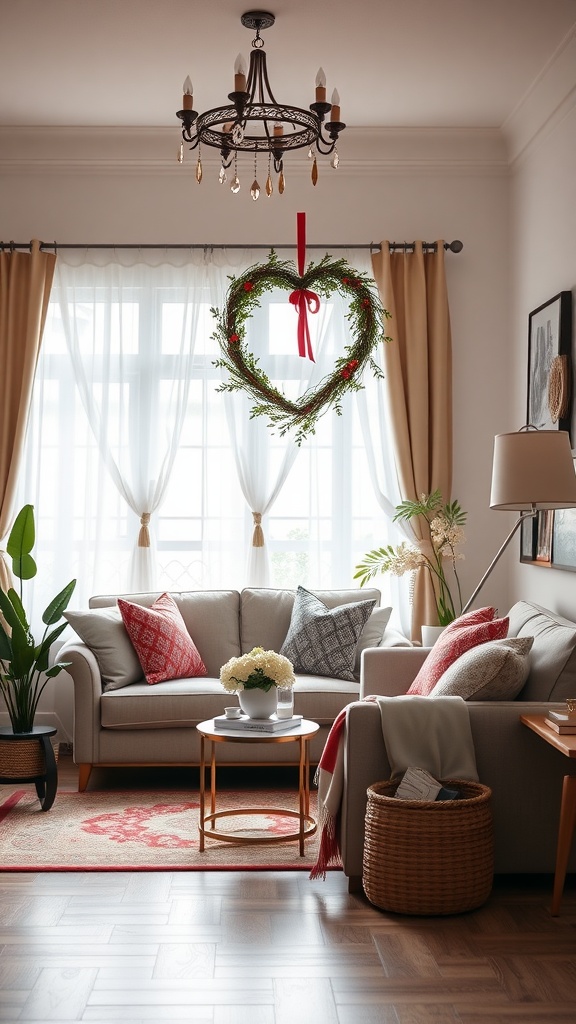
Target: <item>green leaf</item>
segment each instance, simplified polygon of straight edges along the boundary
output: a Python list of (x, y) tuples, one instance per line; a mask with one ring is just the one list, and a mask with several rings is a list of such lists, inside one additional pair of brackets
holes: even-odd
[[(0, 611), (4, 617), (9, 626), (13, 629), (18, 626), (22, 627), (26, 625), (21, 620), (17, 605), (19, 601), (18, 596), (12, 588), (7, 593), (0, 588)], [(17, 599), (16, 603), (14, 598)]]
[(67, 606), (74, 591), (76, 584), (76, 580), (71, 580), (50, 603), (44, 612), (41, 620), (47, 625), (52, 625), (58, 622)]
[(66, 628), (68, 623), (65, 621), (43, 639), (42, 643), (35, 649), (36, 669), (39, 671), (46, 671), (48, 664), (49, 654), (51, 646)]
[(10, 601), (18, 618), (25, 630), (29, 630), (30, 628), (27, 620), (26, 613), (19, 595), (13, 588), (9, 588), (8, 595)]
[(37, 569), (36, 565), (30, 554), (34, 546), (35, 540), (34, 510), (32, 505), (27, 504), (19, 511), (9, 536), (6, 551), (13, 561), (13, 573), (20, 579), (29, 579), (35, 577)]
[(12, 658), (12, 647), (10, 638), (0, 622), (0, 661), (10, 662)]
[(12, 652), (11, 673), (16, 677), (26, 676), (30, 671), (34, 664), (35, 658), (35, 651), (34, 642), (29, 632), (25, 630), (18, 619), (12, 627)]

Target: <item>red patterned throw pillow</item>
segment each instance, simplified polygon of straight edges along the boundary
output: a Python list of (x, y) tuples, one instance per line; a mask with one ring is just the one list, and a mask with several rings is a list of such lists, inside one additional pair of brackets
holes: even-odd
[(187, 630), (181, 614), (174, 600), (168, 593), (163, 593), (150, 608), (144, 607), (119, 598), (118, 606), (129, 637), (136, 651), (147, 682), (153, 684), (172, 679), (207, 676), (207, 670), (199, 653)]
[(428, 655), (409, 689), (407, 694), (429, 695), (443, 674), (462, 654), (479, 645), (489, 641), (503, 639), (507, 636), (509, 623), (508, 617), (496, 619), (496, 608), (482, 608), (465, 614), (456, 619), (445, 628)]

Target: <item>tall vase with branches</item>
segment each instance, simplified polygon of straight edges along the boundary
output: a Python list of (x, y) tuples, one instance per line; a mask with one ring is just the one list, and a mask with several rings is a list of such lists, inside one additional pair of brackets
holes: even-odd
[(391, 545), (370, 551), (356, 568), (355, 578), (363, 585), (380, 573), (389, 572), (398, 576), (424, 568), (430, 576), (433, 587), (439, 625), (446, 626), (459, 615), (463, 605), (460, 581), (457, 570), (457, 562), (465, 556), (456, 550), (465, 540), (463, 529), (467, 516), (457, 501), (444, 503), (440, 490), (427, 495), (423, 493), (417, 501), (405, 500), (395, 508), (394, 522), (407, 522), (418, 517), (424, 524), (425, 550), (405, 542), (395, 547)]

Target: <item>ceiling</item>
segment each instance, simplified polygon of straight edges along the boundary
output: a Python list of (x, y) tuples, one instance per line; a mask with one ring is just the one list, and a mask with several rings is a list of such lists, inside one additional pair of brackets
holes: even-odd
[[(321, 64), (327, 75), (328, 98), (335, 85), (341, 95), (342, 118), (349, 126), (501, 128), (576, 24), (576, 0), (354, 0), (272, 0), (263, 7), (276, 15), (276, 24), (263, 33), (272, 89), (278, 101), (306, 107), (312, 102), (316, 72)], [(222, 104), (233, 87), (233, 63), (239, 51), (248, 57), (253, 32), (241, 26), (240, 15), (254, 6), (241, 0), (0, 0), (0, 126), (177, 126), (175, 111), (182, 106), (182, 82), (188, 73), (194, 84), (194, 106), (199, 111)]]

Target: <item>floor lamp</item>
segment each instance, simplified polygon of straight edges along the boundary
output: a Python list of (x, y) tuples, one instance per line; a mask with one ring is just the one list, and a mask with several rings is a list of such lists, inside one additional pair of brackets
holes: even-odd
[(517, 432), (495, 435), (490, 506), (495, 509), (520, 512), (521, 514), (463, 609), (463, 615), (470, 607), (514, 535), (525, 519), (533, 518), (540, 510), (546, 510), (576, 507), (576, 475), (569, 437), (567, 431), (541, 430), (528, 425)]

